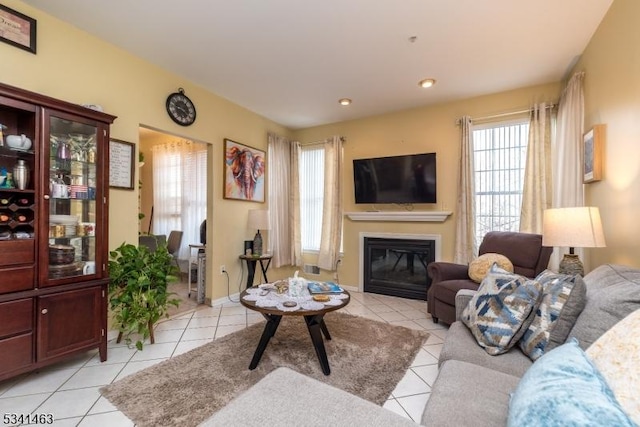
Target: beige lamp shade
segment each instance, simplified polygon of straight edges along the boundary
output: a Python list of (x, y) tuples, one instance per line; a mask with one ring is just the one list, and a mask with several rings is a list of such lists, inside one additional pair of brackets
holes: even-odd
[(266, 230), (270, 229), (269, 222), (268, 210), (249, 210), (248, 215), (248, 229)]
[(554, 247), (580, 247), (585, 248), (606, 246), (598, 207), (572, 207), (570, 208), (558, 208), (545, 210), (543, 216), (543, 245)]

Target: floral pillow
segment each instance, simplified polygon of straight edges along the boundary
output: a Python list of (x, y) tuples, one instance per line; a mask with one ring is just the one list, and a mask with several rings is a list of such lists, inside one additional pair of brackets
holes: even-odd
[(495, 355), (505, 353), (516, 344), (531, 322), (538, 306), (542, 295), (542, 286), (536, 281), (504, 270), (493, 264), (477, 292), (469, 302), (462, 315), (462, 320), (470, 330), (479, 344), (488, 354)]
[(619, 322), (612, 328), (594, 342), (585, 352), (599, 370), (611, 388), (618, 402), (634, 422), (640, 425), (640, 400), (637, 393), (640, 389), (640, 310), (636, 310)]
[(586, 287), (581, 277), (577, 276), (555, 273), (549, 270), (545, 270), (537, 276), (536, 280), (542, 285), (542, 299), (533, 319), (519, 342), (520, 349), (534, 361), (540, 357), (546, 352), (564, 343), (577, 319), (586, 304)]

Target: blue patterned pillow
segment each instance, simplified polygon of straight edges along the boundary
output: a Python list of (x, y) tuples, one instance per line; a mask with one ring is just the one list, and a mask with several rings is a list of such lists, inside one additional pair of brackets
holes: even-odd
[(623, 411), (605, 380), (578, 345), (576, 339), (572, 339), (565, 344), (545, 354), (530, 367), (522, 378), (511, 398), (509, 408), (508, 427), (559, 426), (602, 426), (631, 427), (636, 426)]
[(494, 264), (481, 284), (477, 292), (469, 302), (462, 315), (462, 320), (470, 330), (479, 344), (489, 355), (496, 355), (506, 352), (516, 344), (532, 320), (540, 300), (542, 287), (539, 283), (534, 280), (503, 270)]
[(534, 361), (541, 357), (544, 353), (564, 343), (577, 319), (586, 304), (586, 287), (581, 277), (577, 276), (555, 273), (549, 270), (545, 270), (537, 276), (536, 280), (542, 285), (543, 295), (539, 306), (532, 321), (519, 342), (520, 349)]

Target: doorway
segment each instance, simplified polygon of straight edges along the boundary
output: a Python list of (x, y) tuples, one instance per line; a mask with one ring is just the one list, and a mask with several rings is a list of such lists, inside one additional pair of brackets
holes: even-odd
[(194, 307), (197, 301), (197, 293), (190, 290), (196, 285), (188, 283), (190, 262), (193, 255), (190, 245), (201, 244), (200, 228), (207, 215), (208, 191), (207, 170), (208, 144), (145, 127), (139, 127), (139, 138), (140, 167), (139, 176), (139, 234), (160, 236), (168, 239), (173, 231), (183, 233), (178, 249), (173, 253), (180, 270), (180, 283), (171, 285), (170, 289), (182, 299), (180, 311)]

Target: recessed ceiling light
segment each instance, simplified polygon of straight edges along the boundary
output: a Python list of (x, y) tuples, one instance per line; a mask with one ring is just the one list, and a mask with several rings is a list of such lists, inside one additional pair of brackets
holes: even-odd
[(348, 98), (343, 98), (339, 100), (339, 104), (345, 106), (350, 105), (352, 102), (352, 100)]
[(429, 88), (435, 85), (436, 81), (435, 79), (429, 78), (428, 79), (424, 79), (419, 82), (419, 86), (420, 86), (423, 88)]

